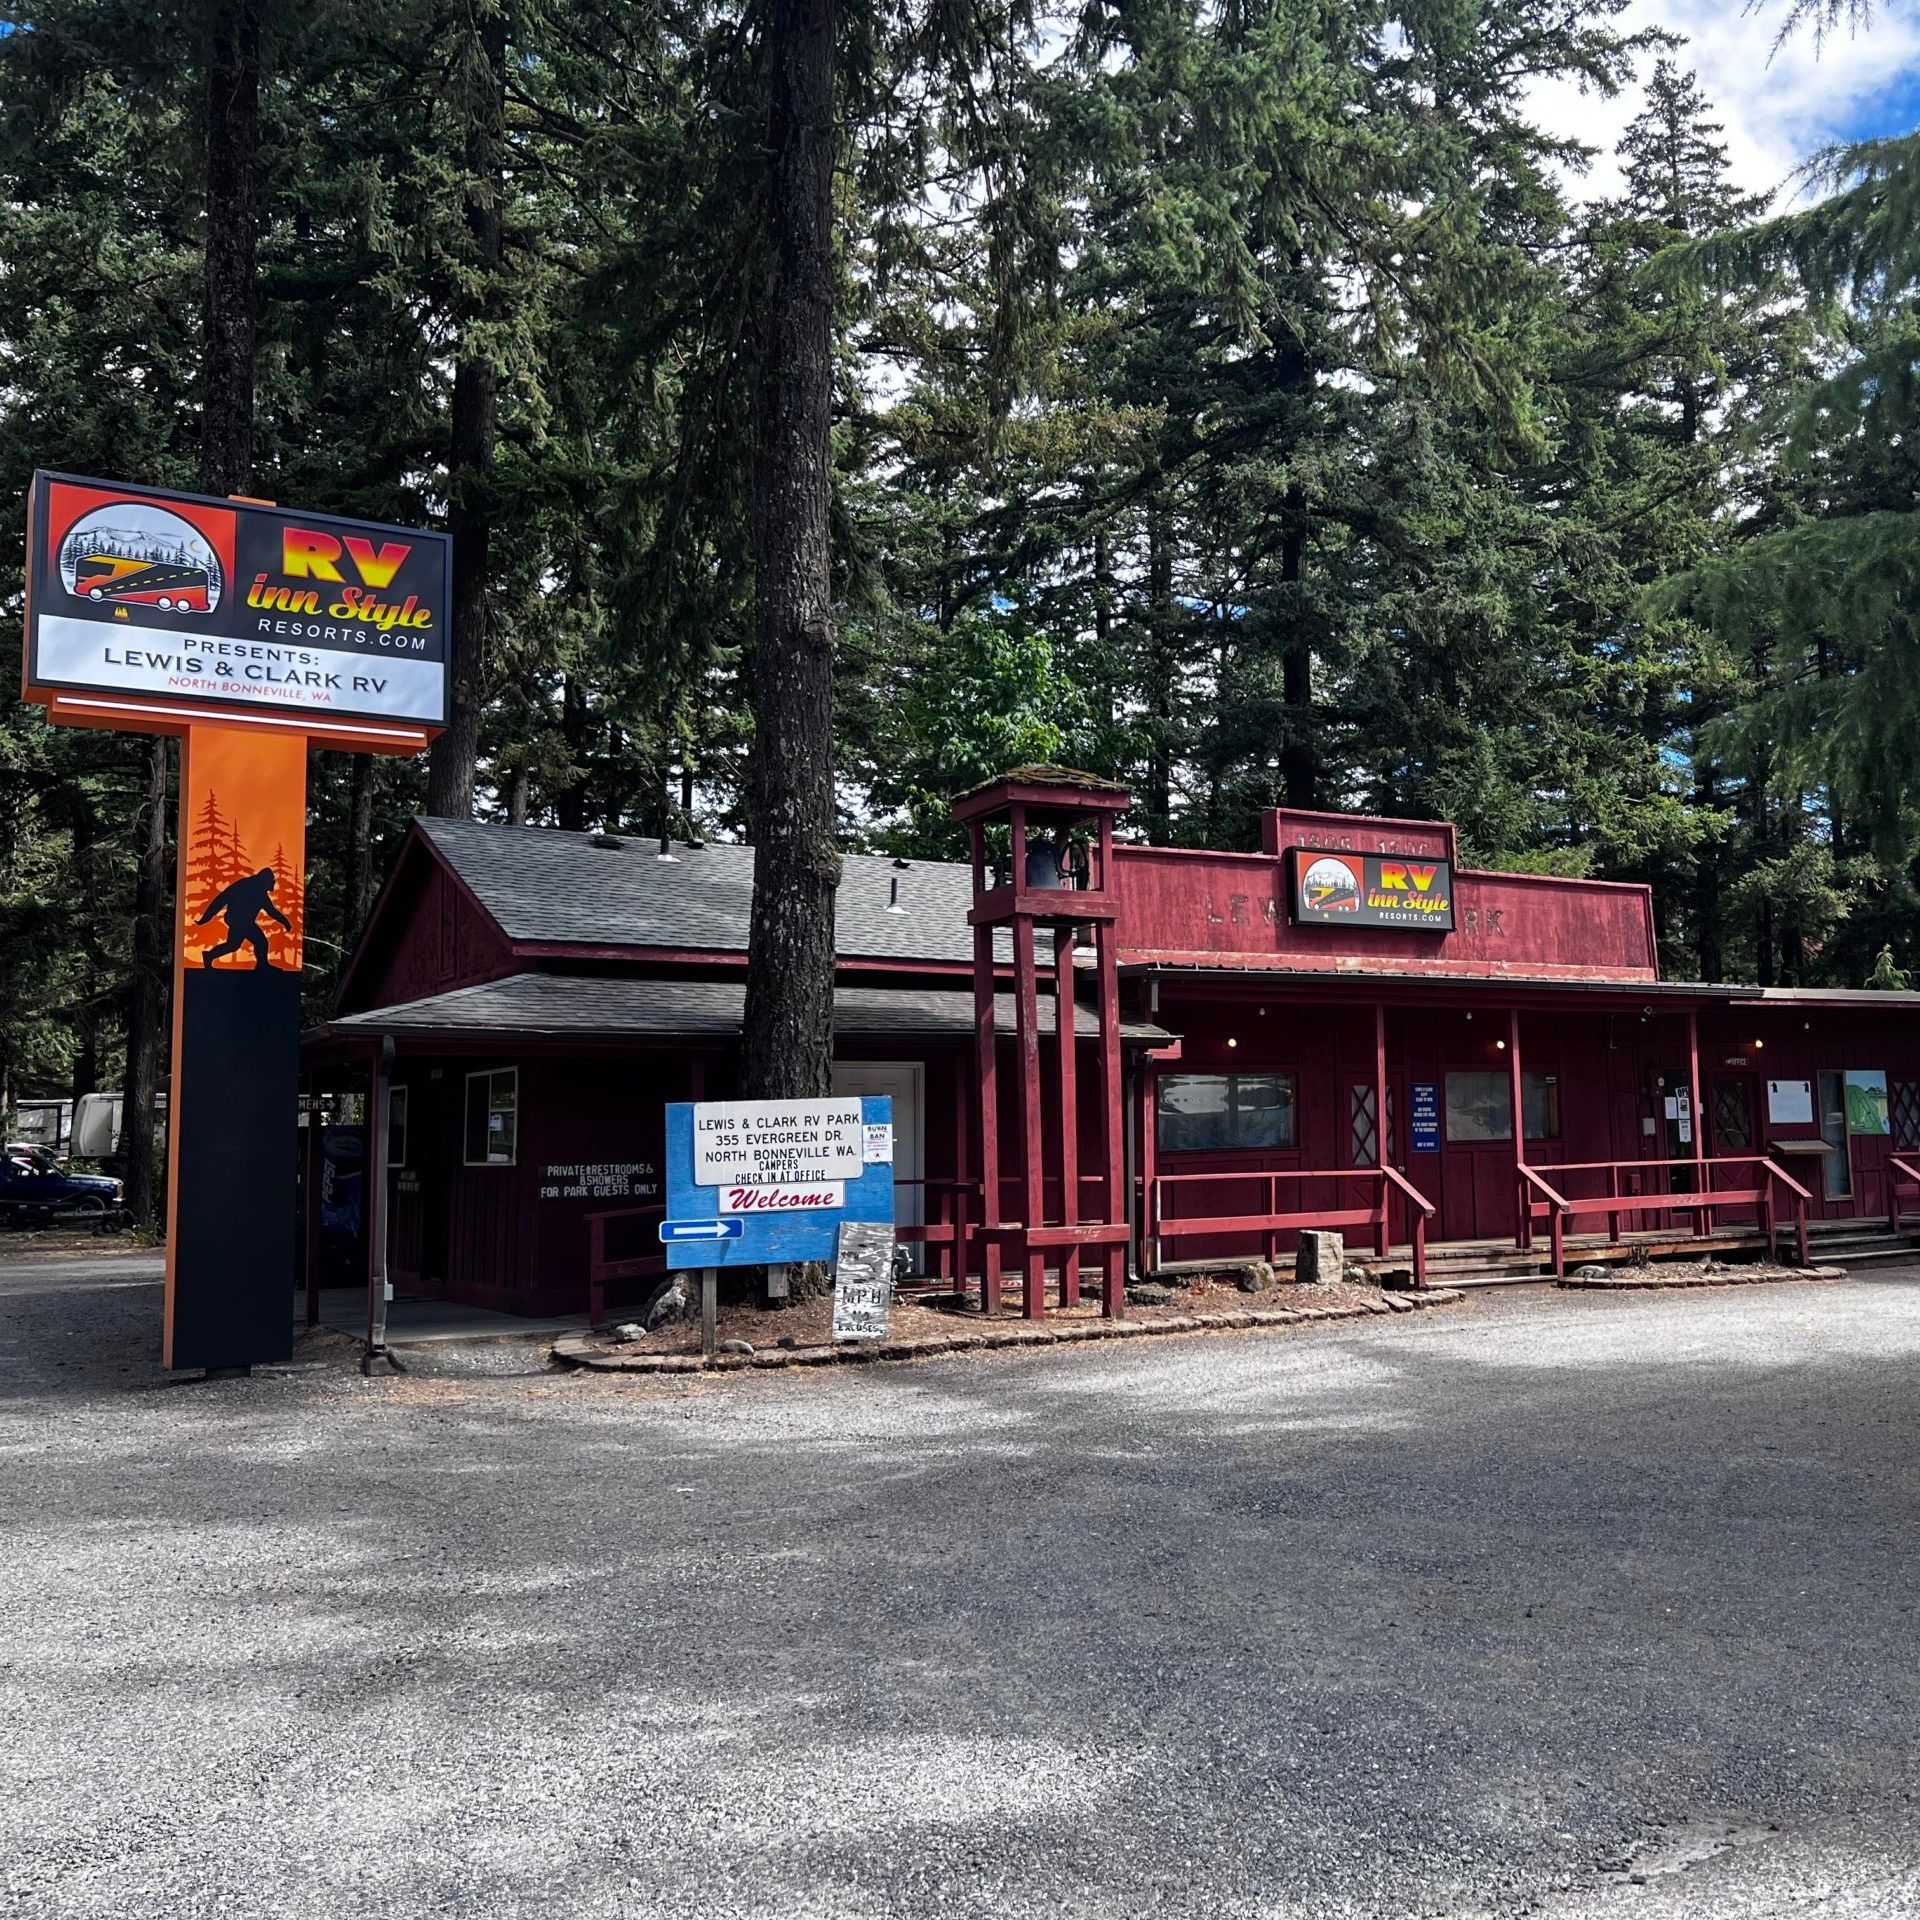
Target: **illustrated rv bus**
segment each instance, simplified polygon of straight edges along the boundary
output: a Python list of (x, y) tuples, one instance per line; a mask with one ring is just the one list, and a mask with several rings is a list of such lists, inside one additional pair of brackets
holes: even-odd
[(209, 578), (206, 568), (192, 563), (157, 562), (149, 559), (96, 553), (83, 556), (76, 565), (73, 592), (94, 601), (106, 600), (152, 606), (162, 610), (207, 611), (210, 603)]

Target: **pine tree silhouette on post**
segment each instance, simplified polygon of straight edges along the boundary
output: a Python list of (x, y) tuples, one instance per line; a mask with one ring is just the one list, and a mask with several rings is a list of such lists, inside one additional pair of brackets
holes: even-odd
[(274, 893), (285, 909), (281, 930), (268, 934), (273, 966), (287, 970), (298, 970), (302, 945), (303, 913), (303, 891), (298, 874), (290, 869), (283, 845), (276, 845), (271, 867), (274, 878)]

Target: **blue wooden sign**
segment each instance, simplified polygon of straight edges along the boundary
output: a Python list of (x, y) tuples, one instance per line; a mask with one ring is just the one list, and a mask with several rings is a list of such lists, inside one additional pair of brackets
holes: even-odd
[(668, 1103), (665, 1110), (666, 1217), (659, 1228), (669, 1269), (773, 1265), (835, 1260), (841, 1221), (892, 1222), (894, 1214), (890, 1097), (861, 1096), (857, 1126), (848, 1126), (853, 1099), (786, 1103), (787, 1113), (771, 1102)]
[(1437, 1083), (1413, 1083), (1410, 1088), (1409, 1138), (1411, 1150), (1418, 1152), (1437, 1152), (1440, 1146), (1438, 1088)]

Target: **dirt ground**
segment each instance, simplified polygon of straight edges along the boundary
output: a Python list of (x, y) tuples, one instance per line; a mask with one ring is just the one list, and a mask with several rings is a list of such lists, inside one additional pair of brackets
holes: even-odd
[[(1343, 1283), (1316, 1285), (1277, 1284), (1249, 1294), (1227, 1279), (1196, 1277), (1193, 1283), (1173, 1290), (1169, 1305), (1128, 1302), (1127, 1318), (1147, 1322), (1242, 1309), (1352, 1308), (1381, 1291), (1374, 1286)], [(717, 1328), (718, 1340), (743, 1339), (758, 1351), (781, 1345), (801, 1349), (831, 1346), (832, 1294), (770, 1310), (744, 1302), (720, 1304)], [(963, 1302), (951, 1294), (897, 1295), (890, 1314), (889, 1338), (904, 1341), (952, 1332), (956, 1321), (981, 1323), (976, 1287)], [(662, 1327), (644, 1339), (610, 1345), (609, 1352), (670, 1355), (699, 1353), (702, 1330), (697, 1316)], [(1069, 1325), (1102, 1317), (1097, 1290), (1069, 1308), (1058, 1307), (1056, 1290), (1049, 1287), (1048, 1323)], [(1004, 1290), (1000, 1319), (1008, 1321), (1019, 1318), (1019, 1294), (1010, 1280)]]
[(70, 1259), (99, 1260), (120, 1257), (145, 1257), (164, 1251), (157, 1242), (143, 1241), (126, 1229), (99, 1231), (89, 1227), (60, 1226), (38, 1229), (0, 1231), (0, 1263)]

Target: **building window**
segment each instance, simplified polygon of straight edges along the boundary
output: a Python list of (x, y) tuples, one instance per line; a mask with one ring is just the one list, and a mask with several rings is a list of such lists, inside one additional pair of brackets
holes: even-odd
[(1920, 1082), (1894, 1082), (1892, 1091), (1891, 1114), (1894, 1141), (1897, 1147), (1903, 1149), (1920, 1146)]
[(1464, 1144), (1509, 1141), (1512, 1137), (1508, 1075), (1497, 1072), (1451, 1072), (1446, 1075), (1445, 1088), (1446, 1137), (1451, 1144)]
[(469, 1165), (514, 1165), (517, 1146), (517, 1069), (509, 1068), (470, 1074), (466, 1078), (465, 1162)]
[[(1471, 1144), (1510, 1141), (1512, 1137), (1509, 1075), (1497, 1072), (1449, 1072), (1445, 1078), (1446, 1135), (1450, 1144)], [(1551, 1141), (1561, 1138), (1561, 1117), (1557, 1074), (1526, 1072), (1522, 1074), (1522, 1106), (1526, 1140)]]
[(1291, 1075), (1184, 1075), (1163, 1077), (1158, 1083), (1157, 1143), (1162, 1151), (1226, 1151), (1292, 1147), (1296, 1142), (1294, 1084)]
[[(1350, 1163), (1357, 1168), (1378, 1165), (1378, 1144), (1375, 1123), (1376, 1090), (1372, 1084), (1353, 1083), (1350, 1088), (1349, 1117)], [(1395, 1107), (1395, 1087), (1389, 1082), (1387, 1089), (1387, 1123), (1388, 1159), (1398, 1159), (1398, 1131)]]
[(408, 1136), (409, 1090), (405, 1085), (390, 1087), (388, 1101), (388, 1126), (387, 1163), (390, 1171), (405, 1168), (407, 1164)]
[(1745, 1154), (1753, 1146), (1750, 1091), (1744, 1079), (1721, 1079), (1714, 1084), (1712, 1107), (1714, 1151), (1726, 1155)]
[(1529, 1072), (1522, 1074), (1522, 1100), (1525, 1139), (1531, 1141), (1557, 1141), (1562, 1137), (1558, 1074)]

